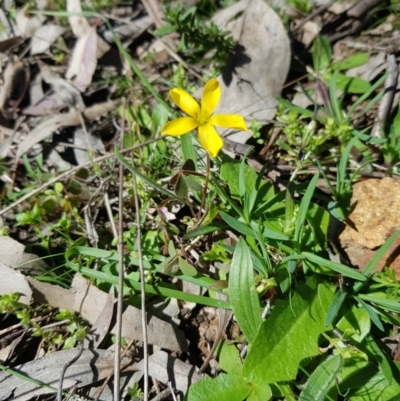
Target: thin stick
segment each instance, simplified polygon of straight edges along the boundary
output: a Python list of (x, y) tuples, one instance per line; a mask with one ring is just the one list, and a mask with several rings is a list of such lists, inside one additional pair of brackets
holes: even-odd
[(146, 309), (146, 303), (145, 280), (142, 251), (141, 234), (140, 207), (137, 189), (137, 185), (136, 176), (132, 175), (133, 182), (134, 196), (135, 205), (136, 223), (136, 231), (138, 252), (139, 266), (140, 272), (141, 294), (141, 315), (142, 325), (143, 347), (143, 351), (144, 359), (143, 357), (144, 367), (144, 401), (148, 401), (149, 387), (148, 376), (148, 339), (147, 332)]
[[(27, 200), (31, 197), (41, 192), (46, 189), (53, 184), (66, 178), (75, 173), (83, 168), (91, 166), (91, 165), (108, 159), (115, 156), (115, 154), (109, 154), (97, 158), (81, 165), (75, 167), (53, 178), (39, 187), (33, 190), (8, 206), (1, 210), (0, 211), (0, 216), (11, 210), (23, 202)], [(141, 144), (137, 145), (121, 150), (121, 154), (124, 154), (165, 138), (159, 137), (146, 141)]]
[[(123, 204), (123, 167), (122, 163), (119, 163), (119, 222), (118, 226), (119, 236), (118, 246), (119, 258), (118, 296), (117, 301), (117, 321), (116, 344), (115, 354), (114, 373), (114, 401), (120, 401), (120, 372), (121, 350), (122, 326), (123, 298), (124, 276), (124, 263), (123, 240)], [(125, 121), (124, 117), (122, 120), (120, 144), (120, 148), (122, 151), (123, 144)], [(123, 115), (125, 115), (125, 98), (122, 105), (123, 109)]]
[(64, 365), (59, 378), (57, 396), (57, 401), (62, 401), (62, 390), (64, 378), (66, 372), (69, 366), (70, 366), (78, 360), (82, 354), (83, 350), (83, 341), (81, 341), (79, 347), (78, 352), (75, 357)]
[(105, 205), (111, 228), (112, 231), (115, 239), (116, 238), (118, 237), (118, 232), (114, 221), (110, 203), (108, 194), (109, 193), (105, 192), (103, 197), (104, 201), (104, 205)]

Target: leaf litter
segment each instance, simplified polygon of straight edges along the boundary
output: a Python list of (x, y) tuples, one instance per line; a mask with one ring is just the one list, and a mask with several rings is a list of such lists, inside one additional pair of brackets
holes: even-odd
[[(17, 175), (11, 169), (1, 170), (3, 186), (12, 184), (17, 192), (23, 190), (28, 178), (21, 174), (22, 163), (41, 163), (43, 173), (56, 175), (64, 167), (86, 165), (95, 155), (112, 154), (112, 147), (121, 127), (117, 123), (124, 101), (116, 89), (116, 78), (124, 79), (112, 35), (119, 37), (150, 81), (158, 87), (168, 74), (165, 67), (169, 54), (180, 60), (176, 38), (170, 35), (161, 40), (163, 56), (152, 60), (155, 39), (151, 38), (151, 22), (158, 28), (165, 26), (164, 15), (159, 2), (145, 1), (143, 7), (114, 7), (107, 16), (114, 15), (113, 31), (97, 18), (76, 15), (82, 12), (81, 0), (66, 0), (67, 24), (61, 17), (27, 12), (25, 8), (16, 8), (15, 20), (7, 17), (4, 9), (0, 9), (0, 18), (3, 29), (0, 33), (0, 48), (2, 64), (0, 137), (1, 157), (17, 166)], [(292, 65), (304, 72), (303, 57), (319, 33), (327, 35), (333, 43), (332, 62), (340, 62), (360, 48), (369, 53), (368, 61), (340, 72), (347, 77), (357, 77), (371, 83), (389, 69), (386, 64), (393, 52), (395, 32), (391, 21), (385, 21), (380, 25), (364, 32), (360, 21), (367, 16), (376, 2), (317, 3), (320, 11), (311, 18), (291, 6), (272, 7), (260, 0), (242, 0), (214, 14), (211, 20), (221, 29), (229, 32), (238, 44), (218, 79), (223, 93), (219, 111), (241, 112), (249, 124), (255, 119), (265, 126), (275, 119), (278, 108), (275, 97), (285, 96), (284, 85), (292, 86), (287, 76)], [(109, 336), (116, 333), (114, 288), (100, 289), (77, 273), (70, 281), (70, 289), (21, 275), (18, 269), (39, 276), (50, 268), (38, 256), (24, 252), (25, 244), (32, 245), (39, 235), (10, 225), (12, 238), (0, 236), (1, 277), (0, 295), (18, 291), (21, 304), (45, 304), (79, 313), (91, 326), (92, 345), (87, 341), (79, 361), (68, 368), (62, 388), (83, 387), (106, 378), (112, 373), (114, 351), (100, 349)], [(217, 333), (227, 332), (231, 340), (239, 338), (236, 322), (226, 323), (222, 312), (212, 313), (193, 304), (178, 303), (169, 306), (171, 317), (157, 311), (147, 317), (149, 343), (155, 347), (149, 361), (149, 374), (164, 384), (171, 380), (173, 388), (185, 393), (190, 385), (202, 379), (196, 369), (207, 357)], [(349, 222), (339, 239), (352, 264), (362, 270), (375, 254), (376, 250), (399, 226), (396, 218), (397, 180), (384, 177), (354, 184), (353, 209)], [(42, 351), (41, 358), (12, 366), (16, 371), (55, 387), (50, 389), (28, 382), (5, 371), (0, 372), (0, 399), (26, 399), (54, 391), (62, 368), (79, 349), (63, 350), (56, 347), (53, 352)], [(85, 200), (96, 216), (104, 210), (99, 200), (107, 185), (96, 177), (89, 178), (84, 171), (82, 176), (75, 176), (66, 184), (90, 187), (90, 196)], [(124, 309), (122, 336), (142, 346), (141, 316), (139, 308), (129, 305)], [(379, 138), (389, 114), (395, 112), (399, 95), (395, 92), (390, 105), (378, 115), (373, 107), (370, 117)], [(321, 90), (315, 89), (295, 102), (303, 108), (328, 103)], [(254, 131), (243, 132), (220, 132), (234, 143), (254, 143)], [(398, 245), (396, 241), (385, 255), (386, 266), (392, 264), (399, 280)], [(277, 148), (257, 159), (277, 164), (291, 155)], [(21, 336), (12, 340), (0, 357), (4, 361), (12, 360), (23, 340)], [(281, 185), (282, 177), (295, 168), (293, 161), (283, 163), (273, 181)], [(293, 36), (302, 46), (294, 46), (289, 39), (287, 26), (282, 23), (282, 14), (293, 21)], [(125, 357), (124, 362), (130, 360), (138, 381), (144, 369), (144, 361)], [(144, 99), (136, 81), (130, 93), (133, 104)], [(204, 294), (201, 287), (184, 282), (185, 291), (195, 294)], [(202, 68), (186, 63), (192, 82)], [(82, 193), (79, 189), (74, 195), (65, 191), (62, 195), (74, 204)], [(317, 79), (305, 83), (306, 90), (322, 80), (314, 65)], [(137, 119), (149, 119), (144, 113), (129, 120), (134, 132)], [(7, 212), (1, 221), (12, 222), (15, 214)], [(47, 177), (36, 175), (34, 180), (46, 182)], [(32, 200), (20, 211), (35, 207)], [(57, 206), (59, 214), (70, 206)], [(43, 10), (50, 8), (52, 2), (44, 2)], [(44, 160), (34, 161), (38, 154), (44, 154)], [(355, 256), (348, 250), (358, 246)], [(395, 79), (388, 87), (399, 86)], [(60, 59), (60, 49), (68, 50)], [(364, 34), (361, 40), (355, 40), (360, 32)], [(296, 89), (288, 95), (296, 98)], [(99, 232), (102, 224), (94, 223)], [(277, 137), (283, 135), (278, 126)], [(244, 369), (251, 370), (247, 361)], [(254, 359), (259, 363), (263, 356)]]

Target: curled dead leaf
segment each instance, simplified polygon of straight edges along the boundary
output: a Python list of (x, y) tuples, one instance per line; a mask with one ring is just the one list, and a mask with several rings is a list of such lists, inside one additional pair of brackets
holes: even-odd
[[(59, 129), (71, 126), (77, 126), (81, 124), (80, 112), (79, 111), (55, 115), (37, 126), (34, 130), (30, 132), (20, 145), (16, 156), (17, 160), (28, 150), (36, 144), (45, 139)], [(85, 118), (90, 121), (97, 119), (116, 109), (121, 102), (117, 99), (116, 101), (110, 102), (100, 103), (87, 109), (82, 113)]]
[(13, 59), (8, 62), (3, 75), (3, 83), (0, 89), (0, 110), (6, 113), (11, 113), (17, 109), (24, 96), (29, 83), (30, 75), (29, 69), (21, 61)]

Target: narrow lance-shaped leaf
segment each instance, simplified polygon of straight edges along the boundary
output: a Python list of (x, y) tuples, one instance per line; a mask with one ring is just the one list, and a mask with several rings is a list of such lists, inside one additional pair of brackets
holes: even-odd
[(323, 401), (331, 399), (331, 400), (336, 399), (337, 391), (335, 386), (336, 378), (341, 369), (343, 364), (343, 357), (339, 354), (326, 360), (320, 365), (317, 368), (313, 373), (306, 384), (298, 400), (299, 401)]
[(308, 209), (318, 181), (319, 175), (320, 174), (316, 174), (310, 182), (305, 193), (300, 205), (299, 210), (298, 218), (297, 218), (295, 230), (294, 239), (295, 247), (296, 245), (300, 251), (301, 241), (301, 235), (302, 231), (306, 218)]
[(249, 250), (244, 240), (240, 238), (234, 253), (231, 265), (229, 279), (229, 295), (232, 309), (241, 329), (250, 343), (254, 340), (261, 322), (261, 311), (257, 292), (255, 287), (253, 265)]

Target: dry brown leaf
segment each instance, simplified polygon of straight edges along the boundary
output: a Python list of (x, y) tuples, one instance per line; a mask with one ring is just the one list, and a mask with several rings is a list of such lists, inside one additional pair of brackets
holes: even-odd
[(97, 45), (97, 37), (96, 28), (93, 27), (88, 30), (86, 34), (78, 39), (75, 45), (68, 69), (66, 74), (66, 78), (73, 81), (74, 86), (83, 93), (90, 84), (97, 65), (96, 51)]
[(42, 53), (45, 53), (56, 40), (60, 36), (67, 30), (63, 27), (58, 25), (52, 24), (47, 24), (37, 29), (32, 38), (31, 45), (30, 54), (34, 55)]
[(161, 5), (160, 1), (156, 0), (142, 0), (142, 3), (147, 13), (150, 17), (157, 29), (158, 28), (159, 28), (166, 24), (165, 23), (162, 18), (165, 18), (165, 14), (161, 6)]
[(64, 159), (62, 157), (59, 152), (58, 153), (55, 149), (51, 149), (48, 154), (46, 158), (46, 163), (48, 166), (52, 166), (56, 168), (57, 171), (66, 171), (74, 167), (73, 165)]
[[(222, 91), (221, 98), (217, 112), (222, 113), (240, 113), (248, 121), (254, 118), (264, 124), (275, 116), (276, 108), (275, 97), (280, 94), (288, 72), (291, 58), (289, 41), (286, 30), (277, 14), (263, 0), (243, 0), (215, 15), (214, 21), (221, 29), (230, 31), (234, 39), (238, 41), (238, 50), (219, 79)], [(239, 143), (245, 143), (252, 135), (251, 131), (229, 134), (229, 139)], [(244, 13), (237, 19), (232, 19), (239, 13)]]
[(33, 291), (33, 297), (36, 303), (40, 303), (47, 304), (55, 308), (59, 308), (68, 310), (73, 311), (75, 298), (75, 294), (70, 290), (49, 283), (41, 282), (30, 277), (26, 277)]
[(19, 34), (22, 36), (29, 38), (33, 36), (37, 30), (41, 27), (45, 19), (43, 15), (38, 14), (34, 15), (28, 15), (23, 7), (17, 12), (16, 17), (16, 22)]
[[(186, 393), (188, 386), (201, 380), (202, 376), (196, 371), (196, 367), (173, 357), (164, 351), (158, 351), (149, 357), (149, 375), (164, 383), (168, 383), (170, 381), (173, 388)], [(143, 360), (137, 364), (137, 369), (143, 370)]]
[(14, 338), (8, 345), (5, 345), (5, 340), (6, 340), (3, 336), (3, 345), (2, 343), (3, 348), (0, 349), (0, 363), (4, 364), (13, 353), (15, 349), (18, 345), (25, 337), (25, 333), (23, 333), (18, 337)]
[(90, 161), (92, 156), (105, 153), (105, 149), (103, 141), (98, 136), (92, 135), (80, 127), (78, 127), (74, 133), (74, 144), (77, 148), (74, 148), (74, 154), (78, 165), (83, 165)]
[(152, 24), (151, 18), (146, 15), (141, 17), (140, 17), (133, 20), (128, 23), (115, 27), (112, 31), (108, 30), (104, 31), (103, 35), (106, 40), (110, 43), (114, 43), (113, 35), (116, 35), (126, 46), (126, 42), (130, 43), (148, 29)]
[(18, 148), (17, 154), (16, 156), (17, 160), (28, 150), (41, 141), (45, 139), (51, 135), (56, 131), (61, 128), (69, 126), (79, 125), (81, 123), (79, 117), (78, 113), (66, 113), (51, 117), (39, 125), (32, 131), (29, 134), (20, 145)]
[[(30, 89), (31, 101), (32, 105), (22, 110), (22, 114), (35, 115), (47, 115), (54, 110), (67, 106), (71, 109), (77, 109), (83, 111), (85, 107), (81, 94), (78, 89), (57, 75), (53, 74), (49, 66), (39, 61), (38, 64), (40, 68), (40, 74), (37, 75), (31, 84)], [(42, 80), (51, 86), (54, 92), (46, 96), (44, 96), (42, 88)]]
[[(102, 312), (107, 299), (107, 294), (97, 288), (80, 275), (76, 273), (72, 285), (72, 289), (75, 293), (75, 299), (74, 310), (78, 312), (92, 324), (94, 324), (98, 317)], [(183, 332), (170, 324), (153, 316), (148, 320), (148, 339), (149, 343), (168, 349), (178, 351), (183, 351), (187, 350), (187, 344)], [(122, 336), (126, 338), (142, 341), (141, 313), (140, 309), (129, 306), (123, 312)], [(116, 326), (114, 326), (110, 332), (116, 334)]]
[(7, 53), (7, 52), (15, 47), (19, 46), (24, 40), (23, 39), (21, 36), (17, 36), (12, 38), (11, 38), (0, 41), (0, 53)]
[[(78, 15), (72, 15), (67, 18), (71, 27), (72, 31), (77, 38), (83, 37), (87, 32), (91, 28), (86, 18)], [(82, 13), (81, 0), (67, 0), (66, 9), (67, 13), (76, 14)]]
[(49, 66), (43, 63), (40, 63), (41, 74), (44, 81), (52, 87), (54, 93), (58, 94), (60, 99), (63, 104), (73, 108), (83, 111), (85, 107), (82, 97), (79, 91), (73, 86), (67, 82), (63, 79), (57, 76), (52, 73)]
[(6, 265), (11, 267), (15, 269), (33, 270), (39, 274), (43, 272), (47, 267), (43, 261), (39, 259), (37, 255), (26, 253), (24, 252), (25, 246), (17, 241), (9, 237), (5, 236), (0, 236), (0, 261)]
[[(91, 28), (86, 18), (82, 17), (78, 15), (75, 15), (68, 18), (72, 30), (75, 36), (79, 39), (85, 36)], [(96, 56), (99, 60), (111, 47), (99, 36), (97, 39)], [(79, 0), (67, 0), (67, 12), (78, 14), (82, 12), (81, 1)]]
[(48, 115), (66, 105), (63, 100), (60, 96), (60, 93), (53, 93), (45, 97), (44, 97), (38, 102), (21, 110), (22, 114), (27, 115), (39, 116), (44, 115)]
[(115, 298), (114, 295), (114, 287), (111, 287), (106, 301), (104, 305), (102, 313), (98, 317), (92, 326), (91, 333), (94, 339), (93, 344), (93, 348), (97, 348), (102, 342), (106, 336), (108, 334), (114, 313)]
[[(106, 378), (114, 370), (114, 352), (105, 350), (84, 350), (78, 360), (69, 367), (65, 374), (63, 384), (63, 389), (67, 389), (75, 385), (79, 388)], [(21, 374), (46, 384), (56, 389), (58, 386), (59, 379), (64, 366), (78, 354), (79, 349), (71, 349), (52, 353), (34, 361), (13, 368)], [(6, 372), (2, 371), (0, 374), (0, 401), (11, 400), (9, 399), (21, 401), (29, 400), (42, 394), (55, 393), (49, 389)], [(127, 359), (122, 362), (128, 363)]]
[[(32, 130), (19, 146), (17, 154), (17, 160), (28, 150), (36, 144), (45, 139), (59, 129), (70, 126), (77, 126), (81, 124), (79, 112), (77, 111), (53, 116), (37, 126), (33, 131)], [(116, 100), (117, 101), (100, 103), (87, 109), (82, 113), (84, 117), (90, 121), (97, 119), (105, 115), (109, 112), (115, 109), (119, 105), (120, 101)]]
[[(80, 313), (91, 324), (95, 324), (104, 310), (108, 302), (108, 294), (107, 294), (88, 282), (85, 278), (76, 273), (70, 290), (64, 289), (58, 286), (47, 283), (41, 283), (31, 278), (27, 278), (33, 290), (33, 295), (35, 302), (46, 303), (54, 307), (65, 309)], [(152, 315), (148, 322), (148, 339), (150, 344), (156, 345), (174, 351), (187, 351), (187, 343), (183, 332), (172, 325)], [(123, 319), (122, 336), (129, 339), (142, 340), (141, 315), (141, 310), (128, 305), (123, 314)], [(114, 326), (110, 332), (116, 333), (116, 327)]]
[(0, 278), (1, 276), (0, 285), (0, 295), (11, 294), (9, 293), (15, 292), (20, 294), (19, 302), (29, 305), (31, 301), (32, 295), (32, 291), (25, 276), (6, 265), (0, 262)]
[(10, 59), (4, 71), (3, 78), (3, 84), (0, 90), (0, 110), (6, 113), (10, 113), (16, 110), (24, 96), (28, 85), (30, 76), (29, 69), (25, 67), (21, 61), (14, 59)]

